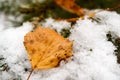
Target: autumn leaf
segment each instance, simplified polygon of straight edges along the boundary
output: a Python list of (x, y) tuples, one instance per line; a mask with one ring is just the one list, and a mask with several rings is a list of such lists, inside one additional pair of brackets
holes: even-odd
[(55, 31), (50, 29), (50, 28), (39, 27), (32, 32), (27, 33), (25, 37), (24, 38), (24, 44), (28, 53), (29, 58), (32, 66), (32, 69), (46, 69), (56, 67), (58, 66), (61, 60), (65, 60), (71, 56), (73, 55), (72, 52), (72, 45), (73, 43), (67, 39), (65, 38), (64, 38), (56, 32)]
[(65, 10), (78, 15), (79, 16), (83, 16), (85, 13), (85, 9), (81, 8), (80, 6), (75, 3), (75, 0), (54, 0), (55, 3), (59, 6)]
[(63, 37), (60, 35), (55, 31), (49, 28), (39, 27), (33, 31), (26, 34), (24, 38), (24, 44), (26, 49), (28, 53), (29, 58), (32, 66), (32, 70), (29, 75), (27, 79), (28, 80), (29, 80), (30, 76), (32, 73), (34, 69), (46, 69), (53, 68), (59, 66), (60, 61), (63, 60), (68, 60), (69, 57), (73, 55), (72, 50), (72, 46), (73, 42), (68, 40), (68, 39)]

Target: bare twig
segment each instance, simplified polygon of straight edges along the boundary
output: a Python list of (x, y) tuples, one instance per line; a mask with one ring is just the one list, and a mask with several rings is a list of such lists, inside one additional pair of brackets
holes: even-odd
[(29, 80), (31, 75), (32, 75), (32, 74), (34, 70), (35, 69), (32, 69), (28, 77), (27, 76), (27, 80)]

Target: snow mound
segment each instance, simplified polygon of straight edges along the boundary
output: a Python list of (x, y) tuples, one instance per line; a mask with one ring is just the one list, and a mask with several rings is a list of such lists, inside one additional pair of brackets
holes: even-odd
[[(117, 59), (114, 53), (115, 53), (116, 48), (112, 42), (108, 41), (107, 36), (108, 32), (112, 32), (115, 36), (120, 37), (120, 15), (115, 12), (102, 11), (104, 12), (100, 12), (94, 17), (94, 21), (93, 19), (88, 19), (87, 15), (84, 20), (79, 19), (75, 24), (76, 25), (71, 26), (71, 23), (64, 21), (54, 21), (56, 20), (50, 18), (41, 24), (46, 27), (51, 27), (52, 29), (56, 29), (58, 33), (64, 28), (70, 29), (71, 33), (69, 37), (69, 39), (74, 41), (73, 48), (73, 50), (74, 56), (70, 58), (69, 62), (65, 64), (63, 60), (58, 68), (54, 68), (46, 70), (35, 70), (30, 78), (30, 80), (120, 80), (120, 66), (117, 62)], [(3, 56), (5, 59), (5, 63), (9, 66), (9, 70), (0, 72), (0, 78), (1, 80), (5, 80), (10, 79), (10, 80), (17, 79), (26, 80), (30, 72), (31, 68), (31, 66), (28, 59), (27, 53), (24, 47), (23, 43), (23, 39), (25, 34), (33, 29), (32, 24), (31, 25), (29, 22), (25, 23), (21, 27), (17, 28), (12, 28), (0, 31), (0, 56)]]

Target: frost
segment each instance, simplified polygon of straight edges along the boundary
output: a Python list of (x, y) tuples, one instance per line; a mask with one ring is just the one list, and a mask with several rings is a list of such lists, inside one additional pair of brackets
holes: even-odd
[[(112, 42), (108, 41), (107, 36), (108, 32), (111, 32), (118, 37), (120, 37), (120, 15), (114, 12), (102, 11), (104, 12), (100, 12), (93, 18), (98, 19), (99, 17), (99, 23), (95, 21), (92, 21), (92, 19), (88, 19), (86, 15), (84, 20), (79, 19), (76, 23), (75, 25), (71, 26), (71, 23), (64, 21), (54, 21), (56, 20), (49, 18), (48, 20), (47, 18), (45, 22), (42, 22), (42, 25), (46, 27), (51, 27), (52, 29), (56, 29), (59, 34), (63, 28), (70, 29), (71, 34), (70, 34), (69, 38), (70, 40), (74, 40), (73, 50), (74, 56), (70, 59), (68, 63), (64, 64), (66, 63), (61, 64), (58, 68), (54, 68), (46, 70), (35, 70), (30, 78), (30, 80), (120, 80), (120, 64), (117, 63), (117, 58), (115, 54), (116, 47)], [(3, 80), (12, 79), (10, 80), (16, 79), (20, 79), (25, 80), (28, 76), (30, 72), (31, 68), (31, 66), (28, 59), (27, 53), (24, 47), (23, 43), (23, 39), (25, 34), (33, 29), (32, 24), (28, 22), (23, 24), (23, 26), (17, 28), (13, 28), (7, 29), (5, 30), (1, 29), (0, 36), (0, 55), (1, 55), (5, 58), (5, 62), (7, 63), (10, 68), (8, 71), (4, 71), (0, 72), (0, 79)]]

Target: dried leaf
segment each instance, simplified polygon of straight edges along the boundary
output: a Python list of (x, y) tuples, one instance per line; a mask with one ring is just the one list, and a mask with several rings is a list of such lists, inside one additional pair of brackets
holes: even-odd
[(55, 31), (50, 29), (50, 28), (39, 27), (32, 32), (27, 33), (25, 37), (24, 38), (24, 44), (28, 53), (29, 58), (32, 66), (32, 69), (45, 69), (52, 68), (58, 66), (60, 61), (62, 60), (66, 60), (68, 58), (73, 55), (72, 52), (72, 46), (73, 42), (69, 41), (68, 39), (64, 38), (56, 32)]
[(85, 14), (85, 10), (79, 6), (75, 3), (75, 0), (54, 0), (54, 2), (62, 8), (70, 12), (78, 15), (79, 16), (83, 16)]
[(90, 18), (93, 18), (94, 17), (96, 13), (95, 12), (88, 14), (89, 19)]

